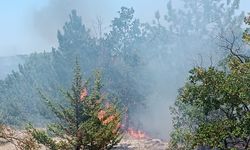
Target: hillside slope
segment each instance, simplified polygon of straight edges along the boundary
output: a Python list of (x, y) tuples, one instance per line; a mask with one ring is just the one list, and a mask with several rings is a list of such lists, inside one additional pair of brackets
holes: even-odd
[(11, 73), (12, 70), (17, 70), (18, 68), (18, 64), (20, 64), (24, 63), (26, 56), (24, 55), (15, 55), (17, 56), (12, 56), (0, 57), (0, 80), (4, 79), (9, 73)]

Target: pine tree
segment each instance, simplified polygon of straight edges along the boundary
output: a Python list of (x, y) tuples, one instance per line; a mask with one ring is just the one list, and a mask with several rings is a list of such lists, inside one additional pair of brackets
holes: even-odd
[(143, 38), (143, 34), (141, 30), (141, 24), (139, 20), (134, 17), (134, 8), (121, 7), (121, 10), (118, 12), (119, 16), (114, 18), (110, 26), (112, 30), (106, 34), (105, 39), (103, 43), (105, 49), (107, 49), (107, 57), (110, 59), (104, 63), (104, 70), (105, 74), (109, 81), (107, 82), (111, 92), (119, 98), (121, 107), (126, 107), (126, 115), (124, 120), (125, 122), (125, 129), (130, 125), (132, 120), (135, 122), (132, 118), (132, 114), (136, 112), (144, 103), (145, 96), (141, 94), (141, 89), (137, 88), (142, 86), (138, 84), (142, 77), (138, 70), (138, 68), (142, 66), (142, 63), (139, 56), (138, 50)]
[(89, 31), (82, 22), (82, 18), (79, 16), (77, 14), (76, 10), (72, 10), (70, 15), (69, 16), (70, 20), (65, 23), (63, 27), (63, 31), (58, 31), (57, 36), (59, 44), (59, 46), (58, 48), (65, 56), (74, 58), (77, 53), (77, 55), (81, 54), (81, 52), (89, 53), (90, 51), (85, 48), (90, 48), (90, 46), (93, 42), (92, 43)]
[(83, 85), (80, 67), (77, 60), (76, 65), (74, 71), (74, 76), (70, 93), (65, 91), (65, 96), (69, 102), (65, 107), (61, 104), (54, 105), (51, 100), (42, 94), (42, 98), (47, 102), (48, 106), (56, 116), (59, 122), (50, 125), (48, 129), (55, 137), (60, 138), (59, 142), (56, 141), (49, 136), (46, 132), (38, 130), (32, 127), (29, 128), (29, 131), (39, 144), (42, 144), (51, 149), (57, 150), (60, 149), (73, 149), (78, 150), (82, 149), (87, 150), (103, 150), (110, 149), (119, 142), (121, 138), (120, 123), (120, 113), (113, 103), (109, 102), (104, 98), (106, 97), (101, 94), (101, 89), (102, 87), (100, 73), (97, 72), (95, 76), (95, 81), (93, 87), (88, 89), (89, 82), (87, 82)]

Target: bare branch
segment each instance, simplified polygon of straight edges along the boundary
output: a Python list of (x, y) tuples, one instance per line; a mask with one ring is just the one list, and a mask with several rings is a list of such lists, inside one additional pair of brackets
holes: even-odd
[(222, 48), (230, 52), (231, 55), (234, 56), (242, 63), (246, 62), (247, 59), (249, 59), (249, 57), (244, 55), (240, 54), (239, 53), (242, 48), (242, 44), (239, 43), (239, 39), (240, 40), (235, 34), (233, 30), (231, 30), (231, 34), (232, 38), (231, 36), (232, 39), (228, 40), (230, 39), (226, 37), (222, 34), (221, 34), (218, 36), (220, 40), (223, 43), (220, 45), (218, 45)]

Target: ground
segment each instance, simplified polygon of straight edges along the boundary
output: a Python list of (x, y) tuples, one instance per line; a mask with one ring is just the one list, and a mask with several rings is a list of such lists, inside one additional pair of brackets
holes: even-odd
[[(114, 150), (166, 150), (167, 146), (167, 142), (163, 141), (159, 139), (147, 138), (138, 138), (130, 137), (132, 136), (126, 134), (119, 144), (118, 144)], [(14, 145), (13, 145), (10, 143), (1, 143), (0, 150), (16, 150)], [(46, 150), (43, 148), (41, 148), (41, 150)]]

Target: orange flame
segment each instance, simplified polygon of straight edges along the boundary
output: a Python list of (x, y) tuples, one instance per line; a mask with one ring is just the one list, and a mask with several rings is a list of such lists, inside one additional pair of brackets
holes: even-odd
[(100, 110), (98, 113), (98, 118), (101, 122), (103, 120), (106, 113), (104, 110)]
[(107, 125), (108, 124), (116, 118), (114, 117), (116, 116), (112, 115), (110, 116), (105, 120), (103, 122), (104, 125)]
[(144, 132), (139, 130), (135, 130), (131, 128), (128, 128), (128, 131), (127, 131), (130, 136), (136, 139), (144, 139), (149, 137), (144, 133)]
[(109, 117), (104, 120), (105, 114), (106, 116), (106, 111), (102, 110), (101, 109), (98, 113), (98, 116), (97, 116), (100, 121), (102, 121), (103, 124), (106, 125), (113, 121), (115, 118), (115, 116), (114, 115), (110, 115)]
[(88, 92), (86, 88), (83, 88), (81, 92), (80, 99), (83, 100), (87, 95), (88, 97)]
[(118, 134), (120, 130), (119, 129), (121, 128), (121, 124), (119, 118), (119, 114), (112, 109), (114, 109), (111, 104), (107, 103), (104, 103), (107, 105), (104, 105), (102, 109), (99, 110), (97, 114), (97, 118), (99, 119), (102, 124), (103, 125), (107, 126), (112, 125), (110, 126), (112, 129), (112, 133), (114, 134)]

